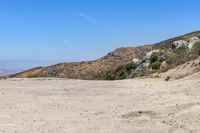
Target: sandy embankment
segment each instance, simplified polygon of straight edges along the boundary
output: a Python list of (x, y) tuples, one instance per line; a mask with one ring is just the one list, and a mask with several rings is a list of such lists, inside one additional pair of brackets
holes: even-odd
[(138, 79), (119, 81), (105, 82), (107, 81), (91, 81), (71, 80), (51, 79), (45, 80), (41, 79), (5, 80), (0, 81), (0, 133), (191, 133), (200, 133), (200, 74), (180, 80), (167, 82), (162, 79)]

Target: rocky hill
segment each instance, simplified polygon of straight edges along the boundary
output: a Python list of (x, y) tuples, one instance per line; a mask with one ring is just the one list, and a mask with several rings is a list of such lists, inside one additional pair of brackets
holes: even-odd
[[(161, 64), (161, 63), (165, 61), (163, 59), (162, 62), (158, 63), (158, 58), (171, 50), (172, 46), (176, 46), (179, 47), (179, 42), (175, 43), (176, 41), (183, 40), (189, 43), (193, 37), (200, 37), (200, 31), (197, 31), (192, 33), (177, 37), (158, 43), (150, 45), (146, 45), (138, 47), (132, 48), (131, 47), (125, 48), (121, 48), (117, 49), (103, 57), (99, 59), (92, 61), (81, 62), (69, 63), (62, 63), (55, 65), (47, 67), (40, 67), (32, 69), (13, 75), (9, 76), (10, 77), (24, 78), (45, 77), (71, 78), (76, 79), (110, 79), (108, 75), (114, 71), (114, 72), (119, 71), (119, 73), (114, 73), (114, 77), (118, 74), (119, 78), (112, 78), (114, 79), (118, 79), (129, 78), (133, 77), (133, 75), (130, 76), (134, 70), (134, 74), (135, 76), (135, 70), (136, 70), (140, 69), (138, 67), (142, 65), (142, 66), (147, 65), (149, 69), (150, 67), (152, 70), (152, 62), (148, 62), (144, 59), (147, 55), (151, 53), (151, 57), (153, 51), (158, 51), (159, 49), (159, 56), (154, 58), (156, 58), (156, 60), (154, 66), (155, 68), (159, 66), (159, 69)], [(186, 60), (177, 63), (176, 65), (184, 64)], [(177, 58), (181, 58), (182, 55), (178, 53)], [(123, 74), (128, 72), (126, 71), (130, 71), (128, 75), (126, 74), (125, 76)], [(168, 69), (175, 66), (173, 63)], [(141, 61), (139, 64), (135, 63), (137, 61)], [(121, 78), (119, 75), (123, 75)], [(174, 51), (175, 55), (177, 54)], [(151, 61), (150, 57), (148, 57)]]
[[(153, 49), (151, 51), (147, 52), (145, 56), (142, 58), (134, 58), (132, 62), (132, 63), (127, 64), (122, 66), (115, 69), (110, 70), (105, 74), (101, 76), (100, 75), (100, 79), (110, 80), (114, 80), (130, 78), (154, 75), (152, 74), (157, 73), (157, 76), (164, 72), (171, 70), (176, 70), (180, 69), (179, 73), (183, 76), (177, 75), (177, 77), (183, 77), (187, 75), (200, 70), (200, 64), (198, 63), (195, 64), (195, 60), (200, 57), (200, 41), (198, 32), (197, 31), (195, 35), (195, 33), (184, 35), (186, 36), (179, 37), (162, 42), (158, 44), (153, 45)], [(192, 70), (190, 69), (184, 69), (183, 67), (181, 70), (179, 66), (183, 64), (184, 68), (192, 67), (186, 64), (191, 62), (194, 62), (192, 63), (195, 67), (195, 71), (189, 72)], [(172, 74), (166, 77), (166, 79), (168, 79), (172, 77), (176, 77)]]

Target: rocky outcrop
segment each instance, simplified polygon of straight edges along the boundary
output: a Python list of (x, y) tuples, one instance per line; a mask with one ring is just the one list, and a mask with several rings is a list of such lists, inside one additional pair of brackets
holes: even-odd
[(138, 65), (143, 61), (141, 59), (137, 59), (135, 58), (132, 60), (134, 64)]
[(195, 43), (200, 42), (200, 39), (197, 37), (193, 37), (188, 44), (188, 47), (190, 51), (191, 51), (191, 50), (195, 44)]
[[(144, 70), (148, 68), (149, 68), (150, 64), (155, 63), (153, 62), (159, 61), (161, 64), (164, 60), (165, 62), (166, 54), (165, 56), (165, 52), (166, 51), (162, 50), (156, 49), (158, 50), (153, 50), (149, 52), (147, 52), (143, 59), (139, 59), (141, 60), (137, 59), (137, 61), (135, 58), (134, 61), (136, 62), (132, 62), (138, 65), (138, 68), (137, 66), (136, 71), (139, 71)], [(156, 59), (153, 59), (154, 58)]]
[(181, 47), (186, 47), (190, 50), (188, 51), (191, 51), (193, 47), (195, 44), (195, 43), (200, 42), (200, 41), (199, 37), (195, 36), (196, 37), (192, 37), (189, 42), (189, 44), (187, 41), (183, 40), (174, 41), (172, 45), (172, 49), (177, 49)]
[(173, 42), (172, 47), (172, 49), (177, 49), (184, 46), (187, 47), (188, 45), (187, 41), (181, 40)]
[(152, 54), (157, 54), (161, 51), (159, 50), (152, 50), (154, 51), (147, 52), (144, 58), (142, 59), (146, 61), (147, 61), (151, 59)]

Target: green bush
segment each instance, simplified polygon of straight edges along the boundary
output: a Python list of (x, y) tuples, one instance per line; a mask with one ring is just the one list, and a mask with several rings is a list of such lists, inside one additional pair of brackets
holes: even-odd
[(124, 66), (118, 67), (117, 69), (108, 71), (105, 75), (103, 75), (102, 79), (109, 80), (117, 80), (124, 79), (130, 77), (131, 77), (132, 72), (135, 70), (136, 66), (135, 64), (131, 63), (129, 64), (128, 64)]
[(157, 62), (152, 63), (152, 65), (151, 65), (153, 70), (159, 70), (161, 66), (161, 62), (155, 61)]
[(192, 54), (194, 55), (198, 55), (199, 57), (200, 53), (200, 42), (198, 42), (194, 44), (192, 48)]
[(174, 51), (177, 53), (184, 53), (188, 52), (188, 47), (184, 46), (182, 46), (178, 48)]
[(103, 76), (104, 81), (105, 80), (115, 80), (116, 78), (116, 76), (115, 71), (112, 70), (108, 72)]
[(158, 58), (159, 58), (157, 53), (153, 53), (151, 56), (150, 61), (152, 63), (156, 62), (157, 60), (158, 62)]

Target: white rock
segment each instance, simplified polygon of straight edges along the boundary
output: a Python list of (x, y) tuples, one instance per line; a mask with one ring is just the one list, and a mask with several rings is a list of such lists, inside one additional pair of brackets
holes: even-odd
[(140, 60), (135, 58), (135, 59), (132, 60), (134, 64), (140, 64)]
[(188, 47), (188, 45), (187, 41), (183, 40), (178, 40), (180, 41), (174, 41), (173, 43), (173, 47), (174, 45), (176, 49), (180, 47), (184, 46)]
[(150, 60), (151, 57), (153, 53), (159, 53), (161, 51), (159, 50), (154, 50), (152, 51), (151, 51), (145, 54), (147, 55), (142, 59), (145, 60)]
[(166, 68), (167, 64), (166, 61), (163, 61), (161, 64), (161, 68), (160, 66), (161, 69)]
[(194, 37), (189, 41), (192, 42), (196, 42), (200, 41), (200, 39), (198, 37)]
[(193, 37), (190, 41), (188, 45), (189, 50), (191, 50), (195, 43), (200, 41), (200, 39), (197, 37)]
[(150, 66), (150, 62), (149, 61), (145, 61), (147, 62), (143, 63), (144, 68), (145, 67), (149, 67)]

